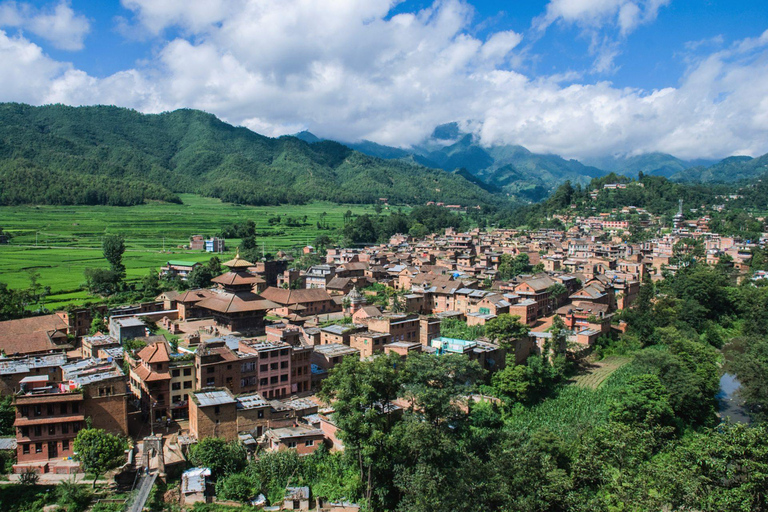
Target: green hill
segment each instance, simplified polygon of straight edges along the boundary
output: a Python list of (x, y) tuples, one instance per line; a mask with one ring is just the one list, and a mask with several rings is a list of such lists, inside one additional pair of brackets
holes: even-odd
[(328, 200), (347, 203), (373, 203), (383, 196), (398, 204), (420, 204), (432, 200), (467, 205), (496, 202), (502, 200), (461, 175), (393, 160), (383, 160), (366, 155), (331, 141), (306, 142), (295, 137), (268, 138), (241, 127), (235, 127), (201, 111), (185, 110), (149, 115), (127, 109), (107, 106), (85, 107), (50, 106), (36, 107), (20, 104), (0, 104), (0, 204), (100, 204), (123, 205), (139, 204), (147, 200), (178, 201), (178, 193), (198, 193), (231, 202), (256, 205), (300, 203), (310, 200)]
[(499, 190), (509, 195), (533, 201), (540, 200), (562, 183), (568, 180), (574, 183), (587, 184), (592, 178), (608, 174), (603, 170), (583, 164), (575, 160), (567, 160), (553, 154), (536, 154), (519, 145), (502, 145), (486, 147), (479, 144), (474, 135), (462, 132), (456, 123), (449, 123), (436, 127), (430, 137), (408, 150), (384, 146), (368, 141), (346, 143), (351, 148), (376, 157), (401, 160), (448, 171), (464, 169), (474, 176), (478, 183), (484, 182), (490, 190)]
[(715, 164), (708, 167), (701, 166), (697, 167), (693, 167), (677, 173), (672, 176), (672, 180), (680, 182), (723, 183), (750, 180), (763, 176), (768, 170), (768, 154), (757, 158), (753, 158), (746, 156), (735, 156), (727, 158)]

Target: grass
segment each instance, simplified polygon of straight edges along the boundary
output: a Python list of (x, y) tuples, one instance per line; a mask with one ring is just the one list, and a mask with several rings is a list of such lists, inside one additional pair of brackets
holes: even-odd
[[(27, 288), (30, 283), (30, 273), (40, 273), (39, 284), (51, 287), (52, 294), (47, 298), (46, 307), (53, 309), (94, 299), (81, 288), (84, 268), (106, 266), (101, 250), (102, 237), (106, 234), (122, 234), (126, 239), (126, 252), (124, 256), (128, 279), (138, 279), (172, 259), (207, 261), (212, 254), (185, 249), (191, 235), (198, 234), (213, 236), (225, 225), (251, 220), (256, 223), (257, 239), (268, 253), (297, 248), (311, 243), (318, 234), (325, 233), (333, 235), (334, 231), (317, 231), (318, 220), (334, 229), (343, 226), (344, 213), (349, 209), (355, 214), (375, 214), (372, 205), (341, 205), (324, 202), (299, 205), (256, 207), (223, 203), (217, 199), (186, 194), (181, 196), (183, 204), (152, 203), (133, 207), (89, 206), (24, 206), (0, 207), (0, 227), (14, 235), (10, 245), (0, 245), (0, 280), (13, 288)], [(268, 218), (276, 216), (307, 217), (306, 224), (298, 227), (288, 227), (283, 224), (269, 225)], [(226, 241), (232, 250), (239, 244), (238, 238)], [(232, 256), (231, 250), (224, 257)]]
[(595, 363), (590, 363), (584, 372), (576, 376), (572, 380), (574, 385), (585, 388), (595, 390), (612, 374), (624, 365), (630, 362), (632, 358), (615, 356), (612, 356)]
[(8, 484), (0, 485), (0, 506), (4, 512), (34, 512), (42, 510), (46, 506), (56, 502), (56, 495), (54, 486), (36, 485)]
[(581, 434), (607, 422), (610, 404), (636, 370), (632, 364), (625, 364), (615, 369), (597, 388), (590, 388), (572, 384), (561, 387), (555, 396), (544, 400), (539, 404), (530, 408), (519, 406), (513, 408), (506, 419), (508, 427), (514, 430), (533, 432), (545, 428), (568, 440), (575, 440)]

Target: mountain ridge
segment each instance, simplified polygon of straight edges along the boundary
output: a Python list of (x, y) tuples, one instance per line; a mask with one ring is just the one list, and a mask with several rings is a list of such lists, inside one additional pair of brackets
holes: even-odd
[(245, 128), (227, 124), (211, 114), (191, 109), (183, 109), (157, 114), (143, 114), (133, 110), (111, 106), (72, 107), (57, 105), (37, 107), (15, 103), (0, 104), (0, 204), (139, 204), (147, 200), (178, 201), (178, 194), (192, 192), (219, 198), (229, 202), (248, 204), (281, 204), (323, 200), (345, 203), (376, 203), (383, 197), (397, 204), (423, 204), (429, 201), (441, 201), (470, 206), (493, 203), (505, 200), (458, 174), (365, 155), (337, 142), (318, 140), (310, 144), (296, 137), (269, 138)]

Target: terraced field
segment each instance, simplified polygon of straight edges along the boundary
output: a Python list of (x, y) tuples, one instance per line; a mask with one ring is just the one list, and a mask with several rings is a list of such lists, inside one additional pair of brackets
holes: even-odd
[[(106, 234), (122, 234), (126, 239), (127, 252), (124, 256), (128, 279), (137, 279), (173, 259), (207, 261), (211, 254), (184, 249), (192, 234), (215, 235), (226, 225), (251, 219), (256, 223), (257, 239), (267, 253), (295, 248), (310, 244), (320, 232), (332, 235), (333, 231), (318, 231), (317, 222), (335, 229), (343, 226), (345, 212), (349, 210), (354, 214), (374, 213), (374, 207), (369, 205), (341, 205), (324, 202), (299, 205), (256, 207), (223, 203), (219, 200), (190, 194), (182, 195), (183, 205), (156, 203), (131, 207), (91, 206), (34, 206), (0, 207), (0, 227), (14, 235), (10, 245), (0, 245), (0, 281), (14, 288), (24, 288), (30, 285), (30, 272), (40, 273), (39, 284), (51, 287), (52, 293), (48, 298), (47, 307), (54, 308), (70, 303), (82, 303), (88, 299), (88, 294), (80, 289), (84, 268), (105, 265), (101, 250), (102, 237)], [(282, 223), (272, 225), (267, 220), (276, 216), (300, 218), (302, 226), (290, 227)], [(226, 244), (234, 250), (240, 239), (228, 239)]]
[(614, 372), (631, 361), (631, 358), (615, 356), (604, 358), (600, 362), (589, 363), (584, 372), (571, 379), (574, 385), (585, 388), (595, 390)]

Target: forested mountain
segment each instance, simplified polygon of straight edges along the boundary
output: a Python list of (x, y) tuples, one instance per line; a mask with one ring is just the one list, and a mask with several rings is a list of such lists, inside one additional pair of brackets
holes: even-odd
[[(592, 178), (608, 174), (603, 170), (585, 165), (575, 160), (567, 160), (557, 155), (533, 153), (522, 146), (514, 145), (482, 146), (474, 135), (462, 132), (455, 122), (437, 126), (431, 136), (408, 150), (390, 147), (366, 141), (345, 144), (354, 149), (372, 156), (388, 159), (400, 159), (433, 168), (438, 168), (450, 171), (464, 169), (492, 188), (528, 200), (539, 201), (567, 179), (574, 183), (588, 183)], [(305, 140), (317, 139), (314, 135), (303, 132)]]
[(694, 161), (685, 161), (666, 153), (655, 152), (632, 156), (617, 157), (613, 156), (585, 159), (584, 162), (607, 171), (632, 177), (637, 177), (641, 171), (644, 175), (652, 175), (668, 177), (696, 165), (706, 165), (714, 162)]
[(249, 204), (297, 203), (315, 199), (355, 203), (372, 203), (383, 197), (400, 204), (422, 204), (431, 200), (468, 205), (494, 203), (502, 199), (466, 179), (462, 174), (427, 168), (403, 162), (373, 158), (331, 141), (320, 141), (310, 144), (295, 137), (268, 138), (241, 127), (234, 127), (205, 112), (185, 109), (151, 116), (115, 106), (71, 107), (59, 105), (36, 107), (20, 104), (0, 104), (0, 204), (99, 204), (130, 205), (149, 200), (178, 201), (177, 193), (192, 192), (220, 198), (225, 201)]
[(746, 156), (735, 156), (727, 158), (711, 166), (707, 167), (702, 166), (690, 168), (675, 174), (671, 179), (682, 182), (699, 182), (703, 183), (724, 182), (733, 182), (754, 179), (763, 175), (768, 171), (768, 154), (757, 158), (753, 158)]

